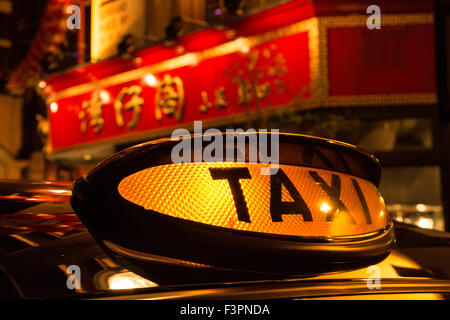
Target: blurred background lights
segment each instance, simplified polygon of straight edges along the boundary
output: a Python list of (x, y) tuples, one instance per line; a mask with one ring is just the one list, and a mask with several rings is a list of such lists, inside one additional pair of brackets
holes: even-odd
[(50, 105), (50, 110), (52, 113), (56, 113), (58, 110), (58, 104), (56, 102), (52, 102)]
[(105, 102), (105, 104), (110, 102), (111, 98), (109, 92), (105, 90), (101, 90), (99, 94), (100, 98), (101, 99), (104, 104)]
[(433, 229), (433, 219), (425, 217), (420, 217), (417, 223), (417, 224), (419, 227), (427, 229)]
[(157, 286), (157, 284), (139, 276), (131, 272), (124, 272), (115, 274), (108, 278), (108, 283), (109, 289), (115, 290), (126, 289), (144, 288)]
[(417, 204), (416, 207), (417, 211), (421, 212), (425, 212), (427, 210), (426, 205), (422, 204)]
[(326, 202), (322, 202), (320, 206), (320, 211), (324, 213), (326, 213), (330, 212), (331, 208), (332, 209), (330, 205)]
[(157, 81), (158, 82), (156, 78), (153, 74), (149, 73), (144, 76), (144, 81), (147, 85), (151, 87), (155, 87), (157, 85)]
[(248, 53), (250, 50), (249, 46), (247, 45), (243, 45), (240, 50), (240, 51), (244, 53)]
[(246, 38), (241, 37), (237, 39), (236, 43), (239, 49), (242, 53), (248, 53), (250, 51), (250, 47), (249, 42)]
[(175, 53), (178, 54), (182, 54), (186, 51), (185, 50), (184, 46), (180, 45), (175, 48)]
[(38, 87), (42, 89), (45, 88), (46, 84), (46, 82), (42, 80), (40, 82), (39, 80)]

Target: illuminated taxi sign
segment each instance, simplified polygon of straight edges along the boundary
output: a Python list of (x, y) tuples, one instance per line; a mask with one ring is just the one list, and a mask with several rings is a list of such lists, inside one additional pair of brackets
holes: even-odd
[(260, 168), (265, 165), (254, 163), (249, 164), (225, 163), (202, 163), (170, 164), (148, 168), (137, 172), (123, 179), (118, 186), (118, 191), (123, 198), (150, 211), (149, 214), (162, 214), (224, 228), (281, 235), (309, 237), (332, 237), (358, 235), (369, 233), (382, 229), (388, 225), (384, 204), (375, 186), (368, 181), (349, 175), (325, 170), (286, 165), (281, 165), (275, 175), (260, 175)]
[[(96, 167), (87, 176), (79, 178), (74, 184), (71, 204), (77, 214), (92, 235), (107, 253), (119, 264), (131, 271), (160, 284), (171, 284), (232, 281), (256, 279), (278, 279), (353, 269), (377, 263), (387, 255), (394, 242), (393, 225), (386, 212), (384, 203), (377, 190), (382, 168), (376, 159), (352, 146), (334, 141), (299, 135), (266, 133), (279, 142), (279, 157), (275, 163), (259, 156), (264, 149), (258, 139), (258, 157), (251, 158), (250, 139), (245, 139), (246, 145), (233, 144), (216, 147), (215, 155), (233, 151), (236, 157), (215, 161), (205, 160), (204, 155), (211, 145), (203, 144), (203, 135), (190, 135), (193, 152), (183, 153), (187, 162), (175, 163), (172, 156), (180, 141), (168, 138), (141, 144), (120, 152)], [(226, 133), (218, 133), (216, 138), (224, 140)], [(257, 132), (244, 134), (254, 140)], [(196, 154), (203, 154), (202, 160), (196, 161)], [(238, 159), (238, 150), (243, 157)]]

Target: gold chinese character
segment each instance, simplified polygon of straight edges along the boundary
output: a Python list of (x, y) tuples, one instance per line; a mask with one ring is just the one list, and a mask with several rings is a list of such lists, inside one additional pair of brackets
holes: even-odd
[(270, 83), (268, 82), (263, 83), (265, 84), (258, 84), (255, 86), (256, 96), (260, 100), (265, 98), (268, 94), (270, 89)]
[(249, 106), (254, 100), (258, 107), (264, 99), (271, 93), (280, 93), (285, 91), (285, 84), (282, 77), (288, 70), (286, 66), (286, 61), (281, 53), (276, 52), (276, 46), (270, 46), (270, 48), (266, 48), (261, 51), (250, 51), (247, 56), (247, 61), (245, 65), (237, 65), (235, 69), (231, 73), (232, 77), (232, 81), (238, 85), (238, 104)]
[(199, 108), (200, 112), (205, 113), (209, 110), (208, 109), (212, 107), (212, 103), (209, 101), (207, 92), (203, 91), (202, 90), (201, 94), (203, 102), (203, 104), (199, 106)]
[(225, 89), (224, 87), (220, 87), (219, 89), (215, 91), (215, 105), (217, 109), (221, 109), (227, 106), (227, 104), (225, 96)]
[[(217, 109), (221, 109), (227, 106), (227, 104), (225, 94), (225, 88), (221, 87), (215, 91), (215, 97), (214, 104), (216, 108)], [(202, 91), (201, 93), (203, 102), (203, 104), (199, 106), (199, 111), (203, 113), (207, 113), (210, 108), (211, 108), (213, 104), (209, 101), (208, 95), (206, 91)]]
[[(122, 88), (114, 103), (116, 121), (119, 127), (124, 127), (124, 122), (122, 114), (122, 109), (125, 109), (127, 111), (133, 109), (133, 115), (132, 119), (128, 122), (127, 126), (131, 129), (135, 128), (139, 120), (144, 100), (141, 96), (142, 90), (143, 90), (141, 86), (134, 85)], [(130, 100), (123, 105), (123, 101), (126, 96), (130, 96)]]
[(264, 84), (255, 83), (253, 86), (247, 79), (243, 79), (239, 82), (238, 89), (238, 98), (239, 96), (238, 104), (248, 104), (252, 101), (253, 93), (254, 88), (254, 94), (259, 101), (266, 98), (270, 91), (270, 84), (267, 80)]
[(158, 87), (157, 92), (155, 98), (155, 115), (157, 120), (160, 121), (162, 120), (162, 113), (167, 116), (174, 116), (177, 121), (181, 120), (183, 116), (184, 102), (184, 91), (183, 84), (182, 80), (178, 77), (173, 77), (169, 74), (165, 74), (162, 81)]
[[(78, 116), (81, 121), (81, 131), (86, 134), (87, 130), (87, 125), (89, 124), (97, 135), (102, 129), (104, 124), (104, 120), (102, 117), (102, 109), (104, 104), (100, 96), (100, 91), (95, 91), (92, 95), (91, 100), (82, 102), (82, 110), (78, 114)], [(88, 123), (88, 117), (89, 116), (90, 120)]]
[(241, 104), (248, 104), (251, 102), (252, 98), (252, 89), (251, 85), (248, 81), (247, 79), (241, 79), (243, 80), (239, 81), (238, 88), (238, 103)]

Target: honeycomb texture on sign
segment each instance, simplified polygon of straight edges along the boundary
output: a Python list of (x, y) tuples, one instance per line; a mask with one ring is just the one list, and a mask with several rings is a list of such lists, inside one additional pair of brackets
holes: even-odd
[[(192, 163), (170, 164), (147, 168), (124, 178), (118, 186), (118, 191), (123, 198), (148, 210), (152, 210), (162, 214), (215, 226), (239, 230), (281, 235), (312, 237), (330, 237), (360, 235), (380, 230), (388, 224), (384, 202), (375, 186), (368, 181), (352, 176), (326, 170), (286, 165), (279, 166), (296, 188), (311, 212), (312, 221), (304, 221), (302, 212), (291, 214), (282, 214), (282, 222), (272, 222), (270, 208), (271, 184), (269, 175), (261, 175), (261, 168), (269, 166), (262, 164), (221, 162), (219, 163)], [(208, 168), (235, 168), (247, 166), (252, 179), (239, 179), (250, 218), (250, 223), (238, 220), (236, 208), (228, 179), (213, 179)], [(338, 175), (341, 185), (339, 198), (348, 210), (348, 213), (336, 211), (335, 218), (331, 221), (326, 221), (327, 214), (336, 209), (323, 187), (314, 180), (308, 171), (315, 171), (331, 187), (332, 174)], [(362, 191), (373, 223), (368, 224), (364, 213), (362, 204), (353, 184), (352, 179), (357, 181)], [(294, 201), (288, 190), (282, 183), (282, 202)], [(351, 224), (345, 214), (351, 214), (356, 224)]]

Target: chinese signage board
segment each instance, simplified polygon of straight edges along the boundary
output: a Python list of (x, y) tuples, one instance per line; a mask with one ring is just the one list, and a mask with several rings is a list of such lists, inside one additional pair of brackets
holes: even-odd
[[(232, 121), (245, 121), (247, 116), (271, 112), (322, 107), (430, 104), (436, 103), (434, 72), (434, 51), (422, 48), (411, 55), (407, 51), (420, 38), (427, 42), (433, 35), (432, 13), (388, 15), (384, 19), (384, 34), (367, 34), (366, 15), (354, 15), (347, 17), (315, 17), (310, 7), (301, 1), (292, 1), (223, 27), (206, 29), (179, 39), (172, 45), (160, 44), (135, 52), (131, 59), (115, 58), (45, 79), (47, 86), (42, 93), (48, 104), (51, 127), (51, 147), (55, 151), (70, 147), (102, 142), (134, 141), (139, 139), (168, 135), (176, 127), (190, 128), (194, 120), (203, 120), (207, 126), (227, 125)], [(401, 48), (408, 58), (393, 58), (380, 65), (376, 54), (368, 57), (371, 42), (383, 44), (378, 54), (390, 54), (399, 48), (391, 36), (400, 29), (410, 35), (401, 44)]]
[[(137, 133), (151, 129), (169, 128), (191, 123), (195, 120), (217, 119), (275, 106), (293, 104), (310, 97), (309, 56), (307, 31), (262, 43), (251, 48), (250, 52), (242, 52), (240, 41), (236, 41), (230, 48), (222, 48), (226, 53), (221, 50), (204, 51), (196, 54), (189, 53), (173, 59), (168, 66), (163, 63), (137, 69), (102, 79), (88, 85), (89, 89), (78, 95), (64, 97), (57, 100), (58, 112), (51, 112), (52, 145), (54, 149), (85, 142), (91, 142), (101, 138), (107, 138), (130, 133)], [(106, 84), (98, 88), (94, 87), (100, 82)], [(130, 75), (130, 81), (124, 78)], [(178, 67), (171, 68), (172, 63)]]

